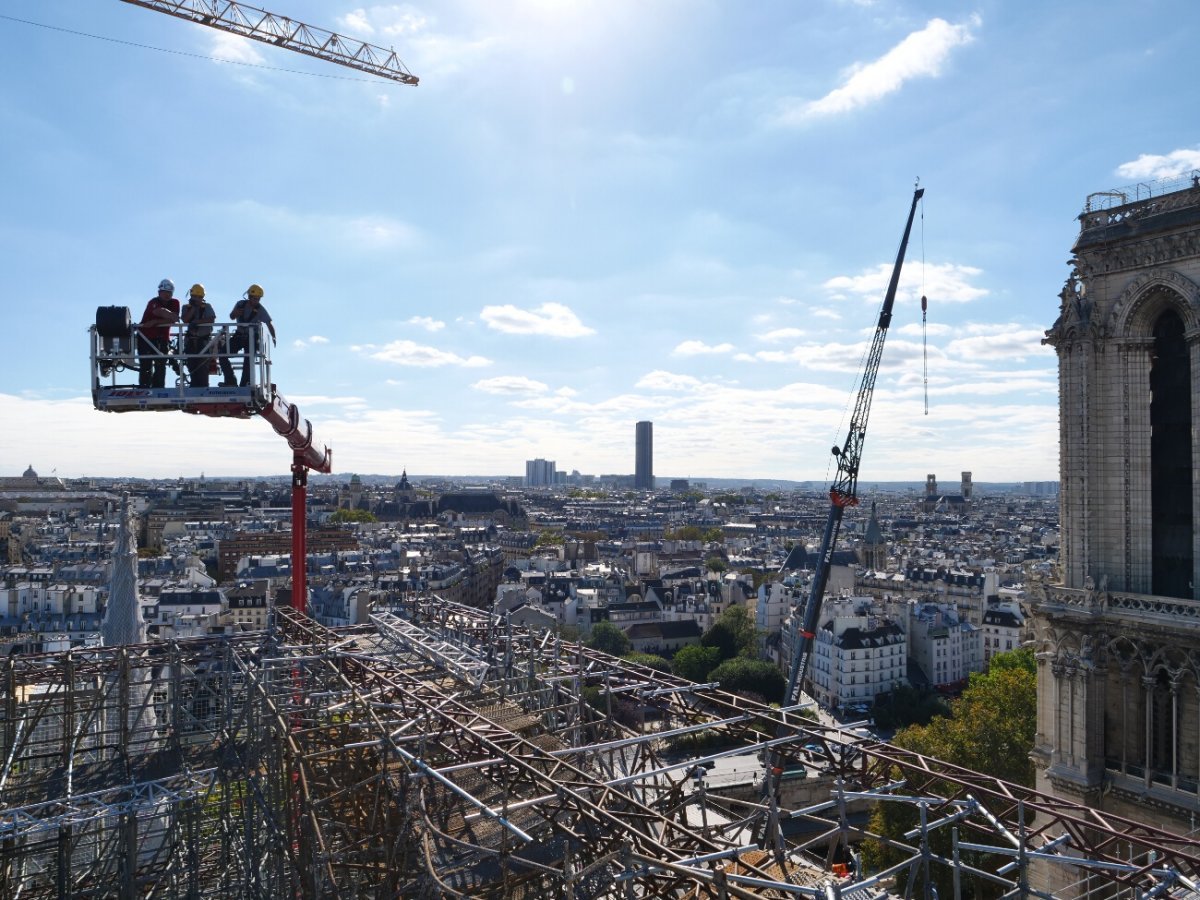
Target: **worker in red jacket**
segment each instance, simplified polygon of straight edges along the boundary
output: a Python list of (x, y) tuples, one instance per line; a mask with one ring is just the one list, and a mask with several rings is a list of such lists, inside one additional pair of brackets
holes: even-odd
[(139, 369), (139, 387), (165, 388), (165, 376), (170, 340), (170, 329), (179, 319), (180, 303), (174, 296), (174, 283), (168, 278), (164, 278), (159, 284), (157, 296), (149, 300), (139, 325), (138, 353), (141, 358)]

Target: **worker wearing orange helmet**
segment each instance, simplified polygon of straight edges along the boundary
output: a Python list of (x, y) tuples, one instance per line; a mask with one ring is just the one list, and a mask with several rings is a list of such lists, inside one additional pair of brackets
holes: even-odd
[[(248, 385), (252, 362), (251, 341), (252, 326), (265, 325), (270, 335), (273, 346), (276, 342), (276, 334), (270, 314), (261, 302), (264, 292), (259, 284), (251, 284), (229, 315), (239, 326), (231, 344), (232, 349), (245, 352), (242, 368), (240, 386), (244, 387)], [(232, 370), (225, 373), (224, 386), (232, 386)], [(262, 334), (259, 329), (253, 329), (256, 335)]]

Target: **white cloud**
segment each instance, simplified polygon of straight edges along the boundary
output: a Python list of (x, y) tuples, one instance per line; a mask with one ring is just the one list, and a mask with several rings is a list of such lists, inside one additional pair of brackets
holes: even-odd
[(1025, 328), (1014, 325), (1006, 326), (998, 325), (988, 329), (989, 333), (952, 340), (945, 345), (945, 352), (949, 355), (971, 362), (987, 360), (1023, 360), (1029, 357), (1054, 358), (1053, 349), (1041, 343), (1045, 329)]
[(340, 28), (347, 33), (369, 38), (374, 34), (374, 28), (371, 23), (365, 9), (359, 8), (340, 17), (337, 21)]
[(430, 332), (436, 332), (442, 330), (445, 326), (445, 322), (426, 316), (413, 316), (405, 323), (420, 327)]
[(352, 348), (356, 350), (365, 351), (370, 358), (401, 365), (419, 367), (439, 367), (449, 365), (471, 368), (490, 366), (491, 360), (480, 356), (462, 357), (451, 352), (428, 346), (418, 344), (409, 340), (396, 340), (378, 349), (370, 345)]
[(307, 338), (300, 338), (293, 341), (292, 345), (294, 348), (302, 350), (310, 346), (324, 345), (329, 343), (329, 339), (319, 335), (314, 335)]
[(550, 302), (532, 310), (524, 310), (510, 304), (484, 307), (480, 315), (490, 328), (508, 334), (535, 334), (566, 338), (577, 338), (595, 333), (593, 329), (584, 325), (573, 311), (564, 305)]
[(765, 342), (777, 342), (796, 339), (803, 337), (805, 333), (803, 329), (791, 327), (786, 327), (773, 330), (759, 336), (759, 339)]
[(215, 58), (227, 62), (251, 65), (265, 65), (265, 60), (252, 40), (227, 32), (218, 32), (211, 35), (210, 55)]
[[(897, 293), (898, 302), (917, 300), (922, 293), (928, 296), (932, 305), (941, 302), (970, 302), (988, 294), (987, 290), (970, 284), (969, 280), (982, 274), (982, 270), (974, 267), (949, 263), (930, 264), (923, 267), (908, 265), (902, 271)], [(854, 295), (876, 302), (881, 302), (886, 291), (894, 264), (883, 263), (856, 276), (837, 276), (826, 281), (823, 286), (836, 296)]]
[(391, 46), (397, 41), (408, 41), (426, 34), (433, 23), (432, 19), (409, 4), (390, 4), (368, 7), (360, 7), (335, 19), (339, 29), (346, 33), (371, 42), (379, 42)]
[(1177, 176), (1200, 168), (1200, 149), (1177, 149), (1165, 155), (1142, 154), (1136, 160), (1124, 163), (1117, 167), (1116, 174), (1123, 178), (1141, 180), (1150, 180)]
[(367, 7), (360, 7), (338, 19), (338, 24), (345, 32), (384, 46), (394, 47), (405, 64), (426, 83), (443, 82), (448, 75), (483, 64), (492, 53), (504, 43), (495, 36), (479, 38), (463, 37), (437, 31), (438, 20), (409, 4), (383, 4)]
[(698, 340), (688, 340), (680, 343), (672, 350), (673, 355), (684, 356), (723, 354), (733, 351), (733, 345), (729, 343), (722, 343), (718, 345), (710, 345)]
[(930, 323), (910, 322), (902, 325), (898, 328), (893, 328), (893, 332), (910, 336), (919, 337), (923, 335), (933, 337), (950, 335), (961, 329), (942, 323)]
[(523, 376), (499, 376), (493, 378), (480, 380), (472, 385), (473, 388), (490, 394), (516, 396), (540, 395), (548, 391), (548, 387), (545, 383)]
[(644, 390), (693, 391), (704, 385), (700, 380), (691, 376), (679, 375), (661, 370), (655, 370), (643, 376), (634, 387)]
[(973, 30), (980, 26), (981, 18), (975, 14), (966, 23), (954, 25), (940, 18), (931, 19), (924, 29), (911, 33), (881, 57), (871, 62), (857, 64), (850, 69), (842, 84), (818, 100), (807, 102), (790, 101), (777, 120), (782, 124), (796, 124), (814, 117), (844, 113), (877, 101), (898, 90), (909, 80), (920, 77), (938, 77), (953, 48), (970, 43), (974, 39)]

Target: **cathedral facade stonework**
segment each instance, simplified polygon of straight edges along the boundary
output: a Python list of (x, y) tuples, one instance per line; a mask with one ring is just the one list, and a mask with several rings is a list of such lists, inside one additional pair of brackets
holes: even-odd
[(1144, 199), (1114, 192), (1088, 198), (1057, 320), (1045, 338), (1058, 355), (1060, 400), (1060, 504), (1061, 544), (1058, 581), (1035, 590), (1034, 617), (1038, 671), (1038, 717), (1034, 756), (1041, 790), (1121, 816), (1187, 833), (1200, 825), (1200, 517), (1200, 497), (1194, 475), (1200, 468), (1200, 442), (1193, 436), (1200, 414), (1200, 189), (1195, 180), (1167, 186)]

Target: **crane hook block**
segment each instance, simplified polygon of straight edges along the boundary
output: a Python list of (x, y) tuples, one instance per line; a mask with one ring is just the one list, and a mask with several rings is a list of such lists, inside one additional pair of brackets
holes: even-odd
[(927, 312), (927, 307), (928, 303), (926, 295), (922, 295), (921, 300), (921, 310), (923, 314)]

